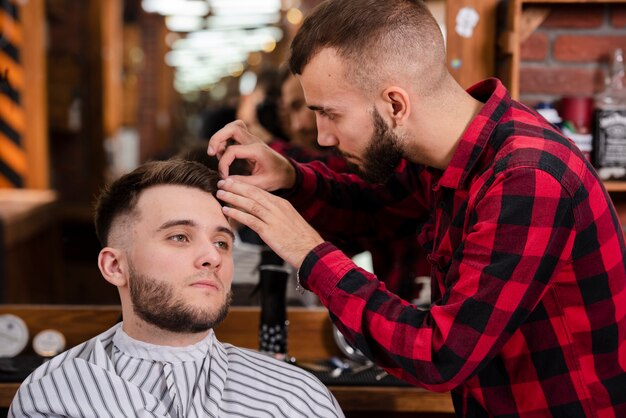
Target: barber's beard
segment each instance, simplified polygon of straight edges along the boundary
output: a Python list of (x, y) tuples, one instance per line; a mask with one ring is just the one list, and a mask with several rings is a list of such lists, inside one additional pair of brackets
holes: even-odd
[(368, 182), (378, 184), (384, 184), (392, 177), (403, 156), (400, 137), (393, 132), (386, 123), (378, 111), (374, 108), (372, 112), (372, 117), (374, 128), (374, 132), (365, 150), (362, 166), (358, 170), (361, 177)]
[(174, 289), (171, 284), (157, 280), (149, 276), (138, 274), (131, 265), (130, 272), (130, 295), (134, 311), (142, 320), (164, 330), (177, 333), (197, 333), (206, 331), (220, 324), (227, 316), (233, 293), (229, 291), (223, 304), (218, 307), (207, 306), (203, 309), (190, 306), (180, 297), (174, 297)]

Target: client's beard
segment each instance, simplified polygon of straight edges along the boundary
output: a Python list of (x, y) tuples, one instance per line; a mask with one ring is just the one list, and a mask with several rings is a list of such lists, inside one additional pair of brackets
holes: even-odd
[(209, 330), (220, 324), (226, 318), (232, 299), (232, 290), (227, 293), (223, 304), (215, 309), (209, 306), (205, 309), (196, 308), (188, 305), (180, 298), (175, 298), (173, 288), (169, 283), (156, 280), (148, 276), (139, 274), (130, 266), (130, 295), (135, 313), (143, 320), (164, 330), (177, 333), (197, 333)]

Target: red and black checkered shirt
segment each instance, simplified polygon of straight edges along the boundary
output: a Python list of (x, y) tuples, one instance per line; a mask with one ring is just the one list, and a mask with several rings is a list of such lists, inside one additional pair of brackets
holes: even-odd
[(297, 165), (297, 186), (285, 195), (313, 225), (329, 237), (376, 235), (391, 238), (403, 234), (418, 234), (432, 265), (433, 304), (428, 310), (418, 309), (386, 290), (376, 277), (356, 267), (353, 262), (328, 241), (311, 251), (298, 272), (302, 285), (318, 294), (339, 328), (357, 347), (393, 375), (433, 391), (451, 391), (458, 417), (626, 417), (626, 277), (624, 236), (616, 212), (600, 179), (574, 144), (532, 110), (511, 99), (499, 80), (489, 79), (469, 89), (469, 93), (485, 104), (461, 138), (449, 166), (443, 172), (404, 162), (395, 177), (384, 186), (368, 185), (357, 177), (335, 173), (319, 164)]
[[(373, 240), (369, 239), (361, 240), (334, 241), (336, 245), (346, 252), (351, 255), (364, 251), (369, 251), (372, 257), (373, 269), (379, 279), (384, 282), (389, 290), (407, 300), (411, 300), (418, 296), (421, 290), (415, 281), (416, 277), (428, 274), (428, 269), (425, 252), (418, 244), (416, 237), (406, 237), (402, 239)], [(315, 161), (324, 163), (327, 167), (338, 173), (345, 173), (350, 172), (351, 168), (344, 157), (334, 150), (325, 148), (315, 152), (279, 139), (276, 139), (268, 143), (269, 147), (281, 154), (297, 162), (306, 163)]]

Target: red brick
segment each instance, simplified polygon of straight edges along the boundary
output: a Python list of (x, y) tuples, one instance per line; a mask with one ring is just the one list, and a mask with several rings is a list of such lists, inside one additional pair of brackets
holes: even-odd
[(573, 95), (591, 96), (602, 89), (604, 80), (602, 71), (599, 69), (594, 69), (563, 67), (534, 67), (522, 66), (520, 73), (520, 94), (551, 94), (560, 96)]
[(612, 51), (618, 47), (626, 49), (626, 36), (622, 35), (602, 36), (580, 35), (562, 35), (555, 40), (553, 46), (553, 57), (557, 60), (571, 62), (596, 62), (605, 60), (612, 55)]
[(548, 45), (549, 41), (546, 33), (535, 32), (526, 40), (521, 44), (521, 59), (524, 60), (541, 61), (545, 60), (548, 52)]
[(577, 4), (557, 5), (550, 5), (551, 11), (546, 20), (542, 23), (541, 28), (596, 28), (602, 25), (605, 12), (605, 5), (601, 4)]
[(610, 11), (611, 21), (611, 25), (616, 28), (626, 28), (626, 4), (616, 4), (611, 6)]

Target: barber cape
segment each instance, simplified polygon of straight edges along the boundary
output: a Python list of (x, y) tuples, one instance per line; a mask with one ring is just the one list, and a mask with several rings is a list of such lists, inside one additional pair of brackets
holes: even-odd
[(205, 339), (189, 347), (168, 347), (149, 344), (134, 340), (124, 333), (119, 323), (104, 333), (55, 357), (35, 370), (21, 385), (11, 405), (8, 417), (47, 417), (51, 415), (66, 417), (225, 417), (237, 416), (268, 417), (344, 417), (332, 393), (314, 377), (306, 371), (256, 352), (220, 343), (212, 330)]

